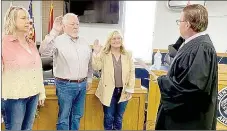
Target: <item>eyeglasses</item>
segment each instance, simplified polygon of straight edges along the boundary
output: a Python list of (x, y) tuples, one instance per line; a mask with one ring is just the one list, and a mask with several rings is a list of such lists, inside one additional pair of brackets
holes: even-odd
[(187, 21), (176, 20), (177, 25), (180, 25), (181, 22), (185, 22)]

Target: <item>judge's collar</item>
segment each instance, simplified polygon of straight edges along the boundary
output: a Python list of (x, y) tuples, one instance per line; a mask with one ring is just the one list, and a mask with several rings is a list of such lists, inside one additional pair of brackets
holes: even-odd
[(202, 35), (204, 35), (208, 33), (204, 31), (204, 32), (197, 33), (194, 35), (190, 37), (185, 40), (184, 44), (186, 44), (193, 39), (194, 39)]

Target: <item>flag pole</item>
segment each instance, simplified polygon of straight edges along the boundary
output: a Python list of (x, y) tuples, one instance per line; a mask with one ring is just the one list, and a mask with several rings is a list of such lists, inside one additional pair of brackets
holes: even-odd
[(53, 20), (54, 22), (53, 17), (53, 13), (54, 15), (53, 8), (54, 8), (53, 5), (53, 0), (51, 0), (50, 6), (49, 19), (48, 32), (48, 34), (51, 30), (53, 26)]
[(14, 6), (13, 5), (13, 0), (11, 0), (10, 3), (10, 7)]
[(30, 0), (29, 9), (28, 9), (30, 21), (32, 25), (31, 24), (32, 28), (32, 33), (31, 37), (34, 42), (35, 42), (36, 39), (35, 36), (36, 38), (35, 31), (34, 21), (35, 23), (33, 13), (33, 7), (32, 0)]
[[(34, 27), (34, 23), (35, 23), (33, 14), (32, 16), (33, 24), (33, 29)], [(33, 11), (33, 3), (32, 5), (32, 13)], [(31, 1), (32, 3), (32, 0)]]

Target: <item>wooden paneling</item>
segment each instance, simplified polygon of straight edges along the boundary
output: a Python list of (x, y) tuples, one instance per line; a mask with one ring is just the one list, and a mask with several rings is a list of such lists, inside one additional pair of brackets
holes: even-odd
[[(48, 34), (48, 26), (50, 13), (50, 9), (51, 1), (48, 0), (44, 0), (43, 2), (42, 0), (42, 39), (43, 39), (46, 37), (44, 36)], [(62, 15), (63, 15), (63, 10), (64, 6), (63, 2), (64, 4), (63, 0), (59, 0), (55, 1), (52, 1), (53, 2), (54, 10), (53, 15), (54, 13), (54, 20), (55, 18), (56, 17)]]
[[(38, 119), (37, 117), (39, 127), (37, 128), (40, 130), (56, 130), (57, 117), (58, 113), (58, 106), (57, 99), (47, 99), (45, 102), (45, 106), (40, 108), (39, 107)], [(41, 125), (43, 126), (40, 126)]]
[[(135, 92), (132, 97), (127, 106), (123, 119), (123, 130), (143, 130), (144, 115), (145, 101), (145, 97), (147, 93), (147, 92), (146, 88), (138, 88), (138, 86), (142, 84), (137, 79), (136, 85)], [(93, 82), (93, 86), (87, 93), (85, 104), (85, 110), (84, 115), (81, 120), (80, 126), (80, 130), (103, 130), (103, 111), (102, 106), (100, 102), (96, 96), (94, 95), (97, 87), (98, 81), (99, 80), (94, 80)], [(46, 90), (46, 94), (47, 96), (44, 107), (39, 108), (38, 116), (35, 121), (33, 128), (33, 130), (56, 130), (56, 126), (58, 115), (58, 101), (57, 99), (55, 86), (51, 85), (47, 86), (45, 86)], [(1, 128), (4, 129), (4, 127)]]
[[(85, 120), (87, 124), (86, 123), (85, 130), (104, 130), (103, 127), (103, 112), (102, 105), (99, 101), (97, 97), (94, 95), (88, 95), (86, 98), (86, 103), (85, 112), (87, 113), (85, 117)], [(93, 109), (90, 108), (92, 107)]]
[[(156, 119), (159, 105), (160, 101), (160, 90), (159, 90), (157, 81), (154, 79), (152, 75), (150, 75), (150, 78), (151, 80), (149, 84), (148, 102), (147, 114), (146, 129), (147, 130), (154, 130), (155, 128)], [(164, 71), (152, 71), (158, 76), (164, 75), (168, 72)]]
[[(85, 113), (86, 111), (85, 119), (86, 123), (85, 128), (85, 130), (104, 130), (103, 125), (103, 119), (104, 115), (103, 112), (103, 108), (101, 104), (97, 98), (93, 95), (88, 95), (86, 99), (86, 104)], [(141, 115), (143, 115), (143, 107), (141, 111), (141, 109), (139, 105), (144, 103), (141, 101), (140, 96), (136, 95), (138, 96), (134, 96), (129, 102), (126, 109), (123, 119), (123, 130), (139, 130), (139, 127), (141, 130), (141, 125), (139, 125), (139, 123)], [(94, 109), (92, 110), (87, 107), (91, 107)], [(142, 120), (143, 122), (144, 118), (144, 116)]]
[(226, 85), (227, 87), (227, 65), (225, 64), (219, 64), (218, 74), (220, 75), (218, 77), (219, 81), (219, 85)]
[[(123, 119), (123, 130), (138, 130), (139, 116), (139, 106), (138, 106), (140, 103), (141, 102), (139, 97), (135, 97), (131, 99), (128, 103)], [(128, 119), (129, 118), (131, 119)]]
[(217, 53), (218, 56), (223, 57), (227, 57), (227, 53)]
[[(141, 88), (139, 89), (137, 88), (134, 93), (132, 98), (129, 102), (127, 106), (126, 111), (124, 115), (123, 125), (123, 129), (128, 130), (142, 130), (143, 128), (144, 115), (145, 97), (147, 91), (146, 90)], [(84, 116), (81, 121), (80, 128), (80, 130), (103, 130), (103, 111), (102, 106), (100, 102), (94, 94), (97, 87), (93, 88), (89, 91), (87, 93), (85, 105), (85, 111)], [(55, 90), (54, 86), (47, 86), (46, 89), (46, 93), (48, 94), (48, 98), (45, 103), (45, 106), (40, 109), (39, 113), (38, 126), (38, 130), (55, 130), (56, 128), (57, 113), (58, 111), (57, 98), (54, 94), (55, 94)]]
[(35, 119), (32, 130), (37, 130), (38, 128), (38, 124), (37, 119), (39, 118), (35, 118)]
[(168, 50), (166, 49), (153, 49), (153, 53), (157, 52), (158, 50), (162, 53), (168, 53)]

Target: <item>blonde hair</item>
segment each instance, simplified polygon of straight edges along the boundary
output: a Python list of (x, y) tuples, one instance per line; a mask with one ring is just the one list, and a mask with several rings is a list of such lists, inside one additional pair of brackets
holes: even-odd
[(186, 6), (183, 10), (185, 21), (188, 21), (191, 25), (192, 30), (196, 32), (202, 32), (206, 30), (208, 26), (208, 13), (207, 9), (203, 6), (198, 4), (194, 4)]
[(10, 6), (5, 15), (4, 20), (4, 31), (5, 35), (13, 35), (15, 33), (16, 27), (16, 20), (18, 13), (19, 10), (23, 10), (26, 14), (27, 18), (29, 16), (28, 12), (25, 8), (18, 6)]
[(111, 32), (108, 37), (104, 48), (103, 51), (104, 53), (108, 54), (110, 52), (111, 46), (111, 39), (112, 39), (114, 35), (120, 35), (122, 40), (121, 41), (121, 45), (120, 50), (122, 54), (125, 54), (126, 52), (126, 50), (123, 44), (123, 38), (120, 32), (115, 30), (116, 31)]

